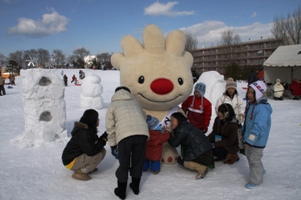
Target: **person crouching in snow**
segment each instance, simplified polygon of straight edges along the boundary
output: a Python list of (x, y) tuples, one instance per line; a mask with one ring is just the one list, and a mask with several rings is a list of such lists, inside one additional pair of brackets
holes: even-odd
[[(171, 146), (176, 147), (181, 146), (183, 150), (183, 159), (179, 156), (177, 160), (178, 164), (188, 169), (192, 170), (196, 170), (198, 173), (195, 178), (200, 179), (204, 178), (210, 168), (214, 168), (214, 162), (213, 155), (211, 150), (212, 148), (212, 144), (204, 134), (197, 128), (193, 125), (189, 123), (187, 119), (181, 112), (176, 112), (171, 115), (171, 119), (170, 124), (172, 131), (170, 137), (168, 141)], [(168, 128), (164, 127), (164, 129)]]
[(213, 147), (213, 153), (216, 158), (215, 161), (219, 161), (224, 160), (224, 164), (232, 164), (240, 159), (237, 154), (239, 150), (238, 139), (238, 125), (233, 108), (229, 103), (223, 103), (218, 108), (218, 115), (215, 120), (213, 126), (212, 132), (207, 136), (212, 143)]
[(160, 160), (162, 156), (163, 143), (167, 142), (169, 138), (169, 133), (166, 128), (164, 133), (163, 130), (158, 119), (157, 118), (150, 115), (147, 115), (147, 121), (149, 129), (150, 138), (147, 142), (146, 148), (145, 163), (144, 161), (143, 171), (145, 171), (149, 169), (154, 173), (152, 174), (158, 174), (160, 171), (161, 166), (161, 162)]
[(204, 83), (200, 82), (195, 85), (194, 91), (194, 95), (189, 96), (182, 104), (182, 108), (184, 112), (187, 116), (189, 120), (190, 123), (194, 125), (205, 134), (207, 131), (210, 123), (212, 111), (212, 105), (210, 101), (206, 98), (204, 97), (206, 90), (206, 86)]
[(266, 97), (264, 97), (266, 90), (266, 84), (262, 81), (257, 81), (249, 85), (247, 93), (248, 103), (246, 109), (246, 116), (244, 125), (242, 131), (244, 135), (245, 150), (245, 154), (249, 164), (250, 172), (250, 180), (245, 186), (246, 188), (251, 189), (259, 185), (263, 182), (263, 175), (265, 174), (265, 170), (261, 160), (263, 156), (263, 151), (267, 144), (268, 139), (271, 126), (271, 120), (272, 108), (268, 102)]
[(92, 109), (87, 109), (84, 113), (79, 122), (75, 122), (74, 127), (71, 133), (72, 137), (64, 149), (62, 155), (62, 161), (66, 168), (67, 168), (75, 172), (71, 175), (74, 179), (86, 181), (92, 179), (88, 174), (92, 172), (97, 171), (98, 164), (102, 161), (106, 154), (105, 146), (107, 141), (107, 133), (105, 132), (98, 138), (97, 132), (97, 128), (99, 124), (98, 112)]

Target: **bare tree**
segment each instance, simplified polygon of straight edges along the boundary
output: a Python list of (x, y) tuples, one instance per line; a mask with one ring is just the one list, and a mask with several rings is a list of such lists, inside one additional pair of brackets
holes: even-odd
[(48, 62), (50, 58), (50, 54), (48, 50), (42, 49), (41, 48), (37, 50), (38, 63), (39, 65), (40, 66), (44, 68), (46, 67), (46, 63)]
[(73, 55), (78, 59), (80, 59), (84, 60), (84, 57), (89, 55), (91, 53), (89, 51), (84, 48), (81, 48), (77, 49), (73, 51)]
[(222, 66), (226, 69), (225, 74), (226, 76), (230, 77), (230, 76), (236, 79), (239, 77), (239, 65), (238, 65), (236, 60), (237, 56), (237, 51), (236, 53), (235, 45), (241, 42), (240, 36), (236, 33), (235, 32), (234, 30), (229, 29), (222, 32), (221, 36), (221, 40), (219, 42), (219, 46), (221, 46), (222, 58), (220, 59), (224, 59), (228, 61), (227, 65), (226, 66)]
[(26, 63), (28, 67), (39, 67), (39, 60), (38, 51), (34, 49), (30, 49), (32, 50), (28, 50), (24, 51), (24, 58)]
[(198, 42), (196, 38), (191, 35), (193, 34), (189, 33), (185, 33), (186, 40), (185, 47), (185, 51), (189, 51), (194, 50), (197, 48)]
[(6, 65), (8, 61), (7, 57), (5, 56), (1, 53), (0, 54), (0, 69), (1, 67)]
[(80, 68), (84, 68), (85, 66), (84, 57), (89, 55), (90, 53), (89, 51), (84, 48), (80, 48), (73, 51), (73, 57), (71, 57), (75, 59), (73, 63), (76, 66), (74, 67)]
[(52, 54), (52, 58), (55, 66), (57, 67), (61, 67), (64, 66), (65, 62), (65, 56), (63, 52), (64, 51), (62, 51), (58, 49), (54, 50), (53, 50)]
[(227, 47), (232, 46), (241, 42), (240, 36), (236, 33), (235, 32), (234, 30), (228, 29), (229, 30), (225, 30), (221, 35), (221, 39), (220, 42), (219, 42), (221, 46), (225, 46)]
[(299, 6), (295, 9), (292, 14), (290, 13), (287, 14), (287, 18), (282, 17), (284, 16), (277, 17), (277, 15), (274, 19), (274, 23), (271, 32), (275, 38), (280, 39), (282, 40), (284, 45), (286, 45), (301, 44), (301, 7)]
[(25, 62), (24, 52), (22, 51), (17, 51), (13, 53), (10, 53), (9, 56), (9, 60), (15, 61), (18, 65), (18, 66), (22, 68), (25, 67), (26, 67)]

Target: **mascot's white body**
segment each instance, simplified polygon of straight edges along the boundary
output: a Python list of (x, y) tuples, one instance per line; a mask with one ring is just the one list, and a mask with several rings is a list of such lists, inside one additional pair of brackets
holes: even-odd
[[(147, 25), (143, 32), (143, 46), (137, 39), (132, 36), (124, 36), (121, 42), (123, 53), (114, 53), (111, 58), (112, 65), (120, 71), (120, 84), (128, 87), (144, 109), (147, 114), (154, 116), (160, 120), (162, 126), (169, 126), (170, 116), (173, 112), (183, 112), (179, 105), (192, 93), (193, 81), (192, 75), (190, 69), (193, 63), (193, 58), (189, 52), (184, 51), (185, 41), (185, 36), (183, 32), (179, 30), (172, 31), (164, 38), (162, 31), (156, 25)], [(161, 162), (169, 164), (175, 164), (178, 156), (176, 149), (165, 143), (163, 147), (162, 157)]]

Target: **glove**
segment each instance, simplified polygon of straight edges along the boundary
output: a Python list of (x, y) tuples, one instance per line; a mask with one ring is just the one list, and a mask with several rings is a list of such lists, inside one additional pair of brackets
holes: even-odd
[(207, 133), (208, 129), (207, 127), (202, 130), (202, 131), (204, 134)]
[(115, 146), (111, 146), (111, 154), (117, 159), (119, 159), (118, 153), (118, 149), (117, 145)]
[(244, 121), (244, 114), (239, 114), (238, 119), (238, 124), (242, 124)]
[(107, 138), (108, 134), (106, 132), (106, 130), (100, 137), (100, 139), (103, 139), (106, 143), (108, 140)]

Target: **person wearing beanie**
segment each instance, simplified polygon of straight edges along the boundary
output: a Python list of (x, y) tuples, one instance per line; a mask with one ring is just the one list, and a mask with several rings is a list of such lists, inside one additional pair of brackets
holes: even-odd
[[(226, 82), (226, 86), (225, 91), (221, 97), (217, 100), (215, 107), (216, 114), (218, 115), (218, 109), (221, 104), (227, 103), (231, 105), (234, 110), (236, 119), (237, 119), (240, 128), (243, 125), (244, 119), (245, 104), (243, 100), (239, 95), (237, 91), (237, 83), (230, 77)], [(242, 135), (239, 127), (238, 132), (238, 137), (239, 143), (240, 153), (244, 154), (244, 145), (242, 141)]]
[(275, 100), (283, 100), (284, 87), (283, 86), (281, 83), (281, 81), (278, 77), (276, 80), (275, 86), (274, 84), (273, 89), (274, 94), (273, 96)]
[(114, 191), (115, 195), (122, 199), (126, 199), (126, 192), (128, 177), (129, 173), (132, 178), (132, 182), (130, 183), (130, 187), (135, 194), (138, 195), (139, 191), (140, 182), (142, 174), (146, 148), (146, 144), (149, 137), (149, 133), (148, 126), (146, 122), (146, 115), (140, 104), (131, 93), (130, 89), (125, 86), (121, 86), (116, 88), (111, 100), (111, 102), (107, 110), (105, 124), (112, 155), (119, 160), (119, 166), (117, 169), (115, 174), (117, 178), (117, 187)]
[(212, 105), (210, 101), (206, 98), (204, 97), (206, 90), (206, 86), (204, 83), (200, 82), (196, 84), (194, 88), (194, 95), (189, 96), (182, 104), (181, 106), (184, 112), (187, 115), (189, 122), (195, 126), (205, 134), (207, 131), (210, 123), (212, 111)]
[(246, 157), (248, 161), (250, 172), (249, 178), (249, 182), (245, 186), (246, 188), (251, 189), (259, 185), (263, 182), (263, 176), (266, 172), (262, 163), (263, 151), (267, 144), (268, 139), (271, 126), (271, 115), (273, 111), (265, 96), (266, 91), (267, 89), (266, 84), (262, 81), (257, 81), (250, 84), (247, 91), (247, 95), (248, 103), (246, 108), (246, 112), (245, 121), (242, 130), (244, 136), (245, 152)]
[(163, 145), (169, 138), (169, 133), (167, 129), (163, 129), (159, 121), (156, 117), (149, 115), (147, 115), (147, 119), (146, 119), (149, 129), (149, 133), (150, 137), (146, 145), (146, 150), (145, 159), (143, 167), (143, 171), (147, 171), (149, 169), (153, 174), (157, 174), (160, 172), (161, 166), (161, 162), (160, 160), (162, 156)]

